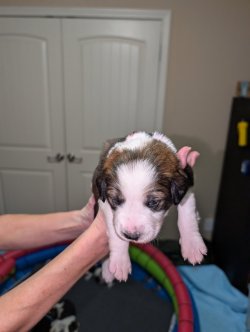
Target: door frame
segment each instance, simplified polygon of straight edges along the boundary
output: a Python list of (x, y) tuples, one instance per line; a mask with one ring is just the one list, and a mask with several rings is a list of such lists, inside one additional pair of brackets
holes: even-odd
[(50, 18), (96, 18), (94, 19), (102, 18), (117, 19), (152, 20), (159, 21), (162, 23), (161, 40), (161, 44), (159, 56), (159, 73), (158, 90), (156, 112), (156, 119), (155, 128), (160, 131), (163, 129), (163, 125), (164, 113), (166, 102), (167, 69), (169, 53), (168, 55), (170, 34), (171, 12), (170, 10), (154, 10), (122, 9), (92, 8), (85, 8), (81, 7), (77, 8), (57, 7), (59, 8), (51, 7), (28, 7), (24, 6), (20, 7), (0, 7), (0, 17), (20, 17), (33, 18), (37, 17)]

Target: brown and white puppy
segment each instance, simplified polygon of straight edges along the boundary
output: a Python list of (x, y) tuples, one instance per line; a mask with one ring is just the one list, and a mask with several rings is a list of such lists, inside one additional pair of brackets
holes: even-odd
[(199, 232), (194, 194), (189, 189), (193, 184), (193, 175), (192, 168), (178, 157), (176, 149), (171, 140), (162, 134), (156, 132), (151, 134), (143, 132), (137, 132), (126, 137), (112, 142), (106, 146), (93, 176), (93, 191), (99, 208), (103, 210), (105, 217), (109, 236), (110, 256), (103, 264), (102, 273), (105, 280), (109, 282), (115, 278), (119, 280), (126, 280), (131, 270), (131, 264), (128, 252), (129, 242), (146, 243), (155, 239), (161, 228), (164, 218), (172, 205), (178, 205), (178, 223), (183, 257), (193, 264), (200, 263), (207, 250)]

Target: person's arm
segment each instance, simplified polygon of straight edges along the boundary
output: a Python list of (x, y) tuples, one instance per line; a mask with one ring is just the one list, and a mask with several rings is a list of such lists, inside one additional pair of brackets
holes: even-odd
[(105, 222), (103, 216), (99, 213), (91, 226), (60, 254), (35, 274), (12, 290), (0, 297), (0, 321), (1, 331), (10, 332), (26, 332), (36, 324), (51, 308), (72, 286), (88, 269), (108, 253), (108, 243)]
[(10, 250), (34, 248), (74, 239), (88, 228), (93, 219), (93, 210), (94, 200), (92, 196), (87, 205), (82, 210), (76, 211), (63, 212), (37, 215), (19, 214), (0, 215), (0, 250)]

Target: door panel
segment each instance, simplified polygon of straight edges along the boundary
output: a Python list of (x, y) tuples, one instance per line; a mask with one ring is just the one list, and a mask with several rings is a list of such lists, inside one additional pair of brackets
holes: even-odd
[(60, 21), (47, 19), (1, 18), (0, 23), (0, 137), (0, 189), (2, 200), (0, 213), (23, 212), (45, 212), (66, 209), (65, 180), (65, 163), (48, 163), (47, 158), (65, 150), (64, 142), (62, 102), (61, 46), (60, 41)]
[[(99, 149), (100, 145), (110, 132), (110, 119), (117, 125), (111, 130), (114, 136), (124, 135), (129, 130), (135, 127), (137, 118), (137, 105), (139, 101), (139, 95), (137, 95), (140, 73), (140, 64), (143, 66), (139, 59), (143, 50), (143, 43), (119, 38), (108, 38), (92, 38), (82, 39), (79, 43), (82, 60), (81, 67), (82, 95), (84, 111), (82, 115), (82, 136), (81, 147), (91, 149)], [(92, 138), (94, 131), (96, 138)]]
[(33, 37), (28, 37), (24, 35), (18, 36), (9, 34), (0, 36), (0, 47), (1, 51), (0, 55), (1, 71), (0, 91), (1, 107), (0, 138), (1, 146), (16, 147), (32, 147), (47, 148), (50, 144), (51, 139), (50, 134), (51, 129), (49, 119), (48, 75), (47, 48), (46, 41)]
[(63, 38), (65, 81), (65, 98), (67, 150), (78, 157), (82, 157), (82, 163), (71, 164), (68, 170), (69, 204), (70, 208), (80, 207), (90, 194), (91, 188), (90, 179), (98, 160), (101, 146), (106, 139), (123, 136), (137, 130), (151, 131), (156, 130), (156, 107), (161, 27), (161, 23), (156, 21), (115, 20), (109, 19), (87, 19), (83, 20), (75, 19), (64, 19), (63, 24)]

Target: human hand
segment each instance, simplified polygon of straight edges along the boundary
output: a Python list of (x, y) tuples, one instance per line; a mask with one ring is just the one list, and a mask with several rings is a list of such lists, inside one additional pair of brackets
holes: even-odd
[(85, 226), (85, 230), (91, 225), (96, 229), (102, 233), (107, 233), (106, 228), (105, 218), (103, 213), (100, 208), (95, 218), (94, 217), (94, 211), (95, 201), (94, 194), (93, 196), (92, 194), (87, 203), (80, 211), (80, 213), (82, 221), (86, 227)]
[(95, 199), (93, 195), (92, 194), (88, 201), (86, 205), (80, 210), (80, 216), (82, 220), (87, 229), (93, 221), (94, 219), (94, 211)]
[(105, 219), (104, 213), (99, 209), (99, 210), (96, 216), (89, 227), (88, 228), (82, 235), (83, 237), (86, 235), (89, 237), (87, 234), (92, 234), (91, 236), (95, 236), (93, 237), (97, 238), (99, 239), (95, 241), (95, 248), (96, 252), (99, 252), (100, 257), (98, 258), (101, 258), (108, 254), (109, 250), (108, 236)]
[(200, 155), (199, 152), (195, 151), (193, 151), (191, 147), (183, 146), (177, 153), (177, 157), (179, 158), (182, 168), (184, 168), (188, 165), (192, 167), (194, 167), (196, 160), (199, 156)]
[(103, 234), (105, 234), (105, 238), (108, 237), (107, 227), (106, 226), (105, 217), (103, 212), (100, 208), (95, 218), (92, 223), (91, 227), (95, 228), (97, 231)]

